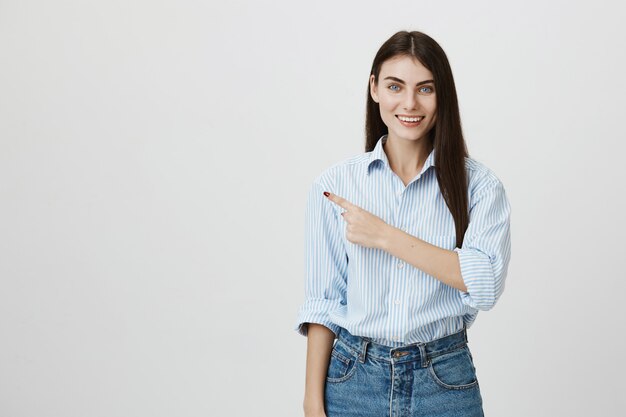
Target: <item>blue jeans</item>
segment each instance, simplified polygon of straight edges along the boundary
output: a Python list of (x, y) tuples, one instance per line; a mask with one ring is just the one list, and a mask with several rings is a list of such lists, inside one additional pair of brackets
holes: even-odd
[(325, 386), (325, 406), (327, 417), (414, 417), (418, 416), (429, 417), (483, 417), (482, 400), (471, 353), (468, 346), (466, 328), (456, 333), (430, 342), (394, 347), (374, 343), (368, 338), (352, 335), (342, 327), (332, 350)]

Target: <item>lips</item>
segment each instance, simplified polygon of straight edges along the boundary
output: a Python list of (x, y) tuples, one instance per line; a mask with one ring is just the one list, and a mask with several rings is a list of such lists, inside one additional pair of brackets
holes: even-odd
[(422, 115), (418, 116), (395, 115), (401, 125), (408, 128), (416, 128), (420, 126), (422, 121), (427, 117)]
[(425, 117), (426, 116), (420, 115), (396, 115), (396, 119), (397, 118), (401, 121), (407, 123), (418, 123), (422, 121)]

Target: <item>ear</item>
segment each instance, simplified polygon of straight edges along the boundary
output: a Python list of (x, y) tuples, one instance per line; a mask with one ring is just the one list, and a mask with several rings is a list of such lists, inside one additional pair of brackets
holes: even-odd
[(378, 95), (377, 92), (377, 86), (375, 83), (375, 76), (372, 74), (370, 77), (370, 95), (371, 95), (374, 102), (378, 103), (379, 101)]

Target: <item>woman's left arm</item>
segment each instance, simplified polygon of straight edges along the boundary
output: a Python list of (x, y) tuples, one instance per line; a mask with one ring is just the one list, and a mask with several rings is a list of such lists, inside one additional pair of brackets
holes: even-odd
[(503, 291), (511, 254), (510, 219), (511, 209), (502, 183), (499, 180), (484, 188), (475, 195), (470, 203), (469, 224), (464, 236), (462, 247), (448, 250), (433, 245), (387, 224), (385, 238), (381, 240), (381, 248), (394, 256), (404, 260), (419, 269), (448, 285), (462, 291), (461, 297), (464, 303), (476, 309), (489, 310), (494, 306)]
[(452, 250), (447, 250), (429, 243), (390, 225), (389, 225), (386, 236), (382, 241), (381, 248), (395, 257), (403, 260), (429, 275), (454, 288), (467, 292), (467, 288), (462, 277), (460, 265), (457, 253)]
[(448, 285), (461, 291), (461, 298), (464, 303), (476, 309), (487, 310), (492, 308), (504, 290), (504, 285), (511, 253), (510, 224), (511, 209), (502, 183), (498, 179), (483, 188), (470, 198), (469, 224), (464, 236), (462, 248), (447, 250), (431, 244), (388, 224), (378, 217), (334, 194), (327, 195), (328, 198), (346, 210), (342, 215), (347, 223), (347, 240), (366, 247), (379, 248), (408, 263)]

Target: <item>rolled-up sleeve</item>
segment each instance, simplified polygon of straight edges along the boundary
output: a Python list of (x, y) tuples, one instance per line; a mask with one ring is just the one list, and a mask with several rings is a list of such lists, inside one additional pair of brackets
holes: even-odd
[(329, 313), (345, 304), (346, 283), (348, 260), (342, 237), (343, 230), (342, 225), (343, 221), (333, 206), (333, 202), (323, 195), (323, 191), (328, 191), (316, 180), (310, 188), (306, 204), (305, 219), (305, 299), (299, 310), (295, 330), (303, 336), (307, 336), (308, 330), (308, 323), (316, 323), (326, 326), (337, 335), (340, 328), (329, 320)]
[(470, 204), (469, 224), (464, 237), (462, 248), (454, 248), (458, 255), (461, 272), (467, 291), (461, 293), (462, 302), (467, 305), (480, 310), (491, 310), (503, 292), (511, 253), (510, 224), (511, 209), (503, 185), (500, 181), (496, 181), (480, 191)]

